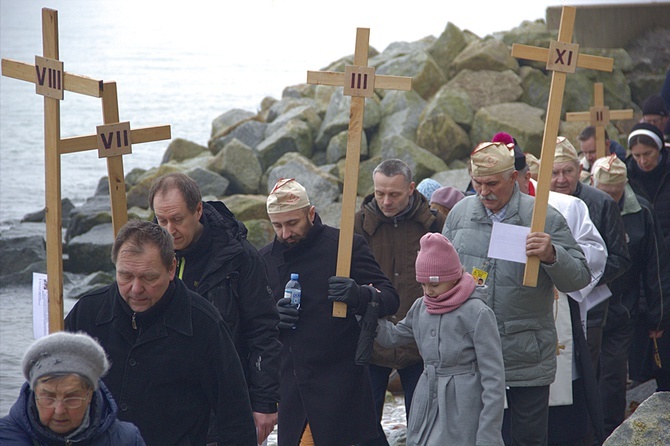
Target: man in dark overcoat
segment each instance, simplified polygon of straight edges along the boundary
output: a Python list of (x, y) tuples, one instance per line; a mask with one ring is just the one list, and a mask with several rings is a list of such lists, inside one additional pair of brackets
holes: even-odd
[[(336, 276), (339, 230), (322, 223), (303, 186), (293, 179), (281, 179), (274, 187), (267, 200), (267, 211), (276, 234), (275, 240), (260, 250), (266, 261), (269, 279), (280, 315), (280, 339), (283, 345), (282, 353), (278, 434), (278, 446), (294, 446), (312, 441), (318, 445), (349, 445), (375, 438), (377, 434), (375, 411), (369, 374), (367, 366), (356, 365), (355, 356), (360, 330), (356, 317), (363, 314), (374, 294), (379, 299), (379, 317), (395, 313), (399, 305), (398, 295), (388, 278), (384, 275), (364, 239), (356, 234), (353, 241), (350, 278)], [(302, 291), (300, 310), (286, 306), (284, 288), (292, 273), (298, 273)], [(345, 302), (348, 310), (345, 318), (332, 317), (333, 301)]]

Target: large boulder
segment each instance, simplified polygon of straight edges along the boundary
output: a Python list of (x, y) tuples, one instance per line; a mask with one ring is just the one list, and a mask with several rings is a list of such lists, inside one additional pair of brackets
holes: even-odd
[(265, 132), (267, 127), (266, 123), (254, 120), (250, 120), (245, 122), (244, 122), (225, 135), (215, 139), (210, 143), (209, 148), (212, 154), (215, 155), (232, 140), (237, 139), (249, 147), (254, 148), (265, 138)]
[(453, 120), (450, 115), (436, 108), (432, 108), (423, 118), (417, 131), (416, 143), (438, 157), (446, 163), (466, 156), (471, 152), (471, 146), (470, 139), (466, 131)]
[(339, 201), (341, 192), (339, 182), (337, 178), (322, 171), (307, 158), (297, 153), (286, 153), (268, 172), (268, 194), (277, 181), (282, 178), (294, 178), (307, 189), (311, 204), (318, 208), (322, 207), (331, 202)]
[(272, 165), (284, 154), (293, 152), (297, 152), (307, 157), (312, 157), (313, 141), (312, 131), (308, 124), (299, 119), (292, 119), (263, 141), (256, 147), (256, 151), (261, 164), (264, 169)]
[(416, 139), (416, 134), (422, 111), (426, 105), (426, 101), (414, 90), (406, 91), (397, 91), (393, 90), (386, 93), (380, 103), (381, 111), (381, 117), (379, 125), (375, 132), (372, 132), (372, 138), (370, 142), (370, 153), (377, 156), (381, 151), (381, 142), (386, 138), (397, 135), (405, 137), (412, 140)]
[(412, 77), (412, 87), (419, 95), (425, 99), (429, 98), (445, 83), (447, 79), (442, 71), (431, 55), (425, 51), (417, 51), (388, 61), (384, 63), (376, 68), (376, 74), (381, 75), (388, 75)]
[(442, 71), (445, 76), (449, 76), (451, 64), (458, 55), (468, 44), (468, 40), (466, 36), (457, 26), (448, 21), (446, 28), (432, 46), (427, 50)]
[(94, 227), (86, 233), (77, 236), (71, 239), (63, 249), (69, 255), (63, 266), (64, 270), (69, 272), (90, 274), (99, 271), (112, 271), (114, 266), (111, 260), (111, 251), (114, 238), (114, 231), (111, 223), (106, 223)]
[(287, 123), (293, 119), (297, 119), (306, 123), (309, 127), (311, 129), (313, 138), (315, 138), (322, 124), (322, 120), (318, 113), (318, 110), (315, 103), (313, 104), (296, 106), (288, 110), (284, 113), (280, 115), (266, 127), (264, 137), (268, 138)]
[(108, 272), (99, 271), (88, 275), (79, 283), (78, 283), (65, 293), (66, 297), (72, 299), (78, 299), (82, 297), (86, 294), (99, 288), (109, 285), (114, 282), (115, 278), (114, 275)]
[(209, 195), (219, 197), (223, 196), (226, 194), (230, 181), (226, 178), (210, 170), (198, 167), (185, 172), (188, 176), (196, 182), (201, 192), (202, 196), (207, 196)]
[(217, 139), (226, 135), (233, 131), (237, 127), (245, 122), (258, 118), (256, 114), (246, 110), (240, 109), (230, 109), (213, 120), (210, 140), (210, 144)]
[[(346, 156), (347, 153), (349, 130), (344, 130), (331, 138), (326, 149), (326, 163), (335, 163)], [(361, 136), (360, 153), (360, 158), (367, 158), (368, 152), (368, 146), (366, 134), (363, 132)]]
[(269, 220), (265, 219), (258, 219), (254, 220), (248, 220), (243, 222), (247, 228), (247, 240), (255, 247), (259, 249), (273, 241), (275, 234), (273, 227)]
[(29, 285), (32, 281), (32, 272), (46, 272), (46, 248), (45, 237), (46, 227), (44, 223), (23, 223), (0, 232), (0, 287), (11, 285)]
[(148, 198), (150, 188), (154, 180), (163, 175), (173, 172), (184, 171), (178, 165), (170, 161), (169, 163), (163, 164), (160, 167), (151, 169), (147, 171), (138, 179), (137, 183), (128, 190), (127, 195), (128, 208), (135, 206), (145, 208), (149, 207)]
[(646, 399), (635, 411), (632, 415), (628, 418), (608, 437), (603, 446), (657, 445), (667, 445), (670, 438), (670, 392), (657, 392)]
[(512, 57), (510, 49), (503, 41), (492, 38), (481, 40), (477, 40), (472, 42), (456, 56), (450, 67), (451, 74), (455, 74), (465, 69), (476, 71), (484, 70), (489, 71), (503, 71), (510, 70), (518, 73), (519, 65), (516, 58)]
[(207, 151), (207, 148), (193, 142), (180, 138), (175, 138), (168, 146), (162, 158), (161, 164), (167, 163), (171, 161), (181, 162), (201, 154)]
[[(70, 216), (71, 211), (76, 207), (69, 198), (62, 198), (61, 201), (61, 218), (62, 226), (66, 226), (69, 222)], [(45, 222), (46, 214), (46, 208), (41, 209), (41, 210), (26, 214), (21, 220), (21, 222)]]
[(438, 182), (443, 186), (450, 186), (464, 192), (467, 189), (471, 179), (467, 168), (460, 168), (458, 169), (452, 169), (436, 173), (431, 178)]
[(384, 141), (381, 155), (383, 160), (394, 158), (400, 159), (408, 164), (412, 170), (413, 174), (413, 178), (417, 183), (423, 179), (429, 177), (437, 172), (449, 169), (442, 159), (408, 139), (401, 136), (394, 136)]
[(507, 132), (516, 139), (525, 152), (530, 152), (539, 158), (541, 150), (544, 127), (543, 117), (546, 111), (520, 102), (493, 105), (481, 108), (476, 114), (473, 126), (470, 132), (470, 138), (474, 145), (484, 141), (489, 141), (497, 132)]
[(237, 139), (232, 139), (207, 165), (207, 169), (217, 173), (230, 181), (229, 192), (235, 194), (236, 193), (251, 194), (257, 193), (259, 189), (259, 180), (262, 174), (261, 164), (256, 154), (252, 148)]
[(266, 206), (267, 195), (255, 195), (237, 194), (226, 197), (224, 201), (225, 205), (234, 213), (236, 218), (242, 221), (267, 219)]
[[(71, 216), (67, 228), (65, 238), (66, 242), (77, 236), (87, 232), (95, 226), (105, 223), (111, 223), (112, 221), (110, 197), (102, 195), (95, 195), (88, 198), (85, 203), (78, 207), (74, 208), (71, 212)], [(145, 199), (144, 207), (148, 206)]]
[[(351, 103), (351, 97), (343, 95), (342, 88), (331, 95), (331, 100), (315, 142), (316, 148), (322, 151), (326, 150), (328, 144), (331, 138), (349, 127)], [(378, 126), (380, 119), (380, 108), (378, 98), (374, 97), (370, 98), (365, 98), (365, 108), (363, 120), (363, 127), (365, 130)]]
[(511, 102), (517, 101), (523, 93), (521, 85), (521, 78), (512, 70), (499, 71), (485, 70), (475, 71), (467, 69), (463, 69), (452, 79), (447, 83), (448, 89), (458, 90), (462, 90), (468, 95), (472, 109), (475, 111), (484, 106), (500, 103)]

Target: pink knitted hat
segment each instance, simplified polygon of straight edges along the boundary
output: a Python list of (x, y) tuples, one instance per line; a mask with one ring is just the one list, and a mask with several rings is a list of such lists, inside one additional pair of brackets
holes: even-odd
[(449, 186), (446, 186), (436, 189), (431, 196), (430, 201), (431, 204), (435, 203), (443, 206), (448, 209), (453, 209), (456, 203), (465, 197), (463, 193), (457, 189), (453, 187)]
[(417, 282), (422, 283), (435, 283), (446, 282), (458, 279), (463, 275), (463, 269), (459, 257), (450, 241), (440, 233), (426, 233), (420, 240), (420, 250), (417, 256), (415, 265), (416, 277)]

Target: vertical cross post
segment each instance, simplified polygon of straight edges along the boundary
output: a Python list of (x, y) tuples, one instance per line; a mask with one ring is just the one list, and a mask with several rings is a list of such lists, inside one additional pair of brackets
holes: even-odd
[[(552, 74), (541, 152), (541, 160), (533, 214), (530, 228), (531, 232), (544, 232), (554, 156), (567, 74), (575, 72), (577, 67), (611, 72), (613, 68), (613, 59), (595, 56), (579, 54), (579, 44), (572, 44), (572, 36), (576, 11), (575, 7), (563, 6), (557, 41), (552, 41), (548, 49), (516, 44), (512, 45), (512, 56), (523, 59), (547, 62), (546, 67)], [(537, 287), (540, 260), (536, 255), (528, 258), (525, 270), (523, 284), (527, 286)]]
[[(350, 116), (348, 132), (340, 229), (336, 275), (348, 278), (350, 274), (354, 229), (354, 221), (358, 179), (365, 102), (365, 98), (373, 96), (375, 88), (409, 91), (411, 87), (412, 79), (407, 77), (375, 75), (375, 67), (368, 67), (369, 39), (370, 30), (366, 28), (357, 28), (353, 66), (345, 66), (345, 72), (321, 72), (307, 71), (307, 83), (344, 87), (344, 95), (351, 97)], [(333, 317), (346, 317), (346, 304), (339, 302), (333, 302)]]
[(43, 57), (35, 56), (35, 66), (2, 58), (2, 75), (34, 83), (38, 94), (44, 96), (44, 137), (45, 159), (45, 216), (46, 224), (47, 288), (49, 299), (49, 332), (63, 330), (63, 292), (62, 241), (61, 188), (61, 169), (59, 148), (60, 136), (60, 102), (64, 97), (65, 90), (98, 98), (102, 96), (102, 82), (83, 76), (74, 75), (64, 71), (63, 64), (59, 59), (58, 27), (58, 11), (46, 8), (42, 8)]
[(633, 109), (617, 110), (610, 110), (604, 103), (604, 89), (603, 84), (598, 82), (594, 84), (594, 104), (588, 112), (576, 112), (566, 113), (566, 122), (588, 122), (595, 127), (595, 131), (596, 153), (598, 159), (607, 156), (605, 144), (605, 128), (611, 120), (633, 119)]

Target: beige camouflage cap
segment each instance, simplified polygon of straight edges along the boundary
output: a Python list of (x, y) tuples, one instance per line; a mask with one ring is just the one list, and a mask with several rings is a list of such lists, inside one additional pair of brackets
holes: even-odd
[(625, 163), (620, 160), (615, 154), (610, 155), (610, 156), (597, 159), (594, 163), (592, 173), (595, 182), (599, 184), (619, 184), (627, 182), (627, 169)]
[(577, 152), (575, 148), (568, 139), (562, 136), (558, 136), (556, 142), (556, 146), (554, 158), (554, 163), (561, 163), (569, 161), (574, 161), (579, 162), (579, 158)]
[(529, 167), (531, 174), (538, 175), (539, 173), (540, 160), (534, 155), (531, 153), (527, 153), (525, 154), (526, 158), (526, 162)]
[(492, 175), (500, 173), (514, 168), (514, 154), (513, 145), (511, 148), (501, 142), (482, 142), (472, 152), (470, 157), (472, 176), (477, 177)]
[(285, 179), (281, 178), (275, 185), (269, 195), (266, 202), (268, 215), (301, 209), (311, 205), (305, 188), (294, 179)]

